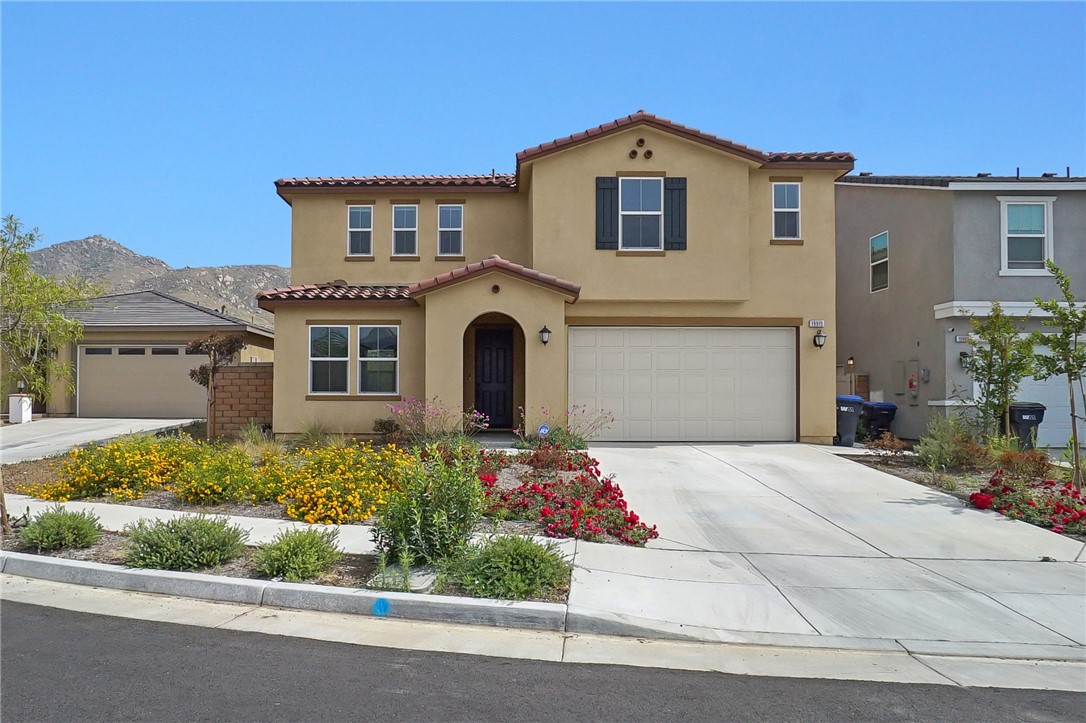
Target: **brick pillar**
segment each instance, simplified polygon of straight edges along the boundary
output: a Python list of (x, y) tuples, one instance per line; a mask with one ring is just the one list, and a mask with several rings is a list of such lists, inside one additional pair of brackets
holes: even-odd
[(215, 404), (212, 413), (212, 428), (218, 437), (233, 437), (251, 422), (270, 427), (272, 422), (273, 365), (269, 363), (246, 363), (224, 367), (217, 371), (215, 383)]

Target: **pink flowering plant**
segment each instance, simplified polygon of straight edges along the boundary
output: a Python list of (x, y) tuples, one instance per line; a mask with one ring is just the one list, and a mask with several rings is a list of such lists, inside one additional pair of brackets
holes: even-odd
[(436, 396), (431, 399), (409, 397), (400, 402), (388, 405), (388, 410), (392, 419), (410, 444), (419, 445), (438, 440), (472, 435), (488, 428), (490, 422), (488, 416), (472, 408), (462, 412), (459, 408), (450, 408)]
[(594, 437), (614, 421), (614, 415), (606, 409), (599, 409), (585, 405), (576, 405), (563, 412), (554, 412), (545, 406), (539, 408), (533, 419), (540, 420), (550, 428), (546, 437), (541, 437), (536, 430), (527, 429), (527, 415), (524, 408), (519, 408), (521, 423), (515, 431), (514, 446), (525, 450), (548, 445), (571, 449), (586, 449), (588, 440)]
[(1049, 479), (1023, 479), (1010, 474), (1001, 469), (994, 473), (984, 488), (970, 495), (969, 500), (977, 509), (992, 509), (1012, 519), (1019, 519), (1051, 530), (1055, 532), (1086, 536), (1086, 496), (1069, 481), (1061, 482)]

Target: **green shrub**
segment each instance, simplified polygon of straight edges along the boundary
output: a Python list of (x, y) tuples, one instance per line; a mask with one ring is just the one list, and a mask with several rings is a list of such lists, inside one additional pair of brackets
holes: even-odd
[(187, 570), (217, 566), (241, 555), (244, 551), (248, 533), (223, 517), (183, 516), (168, 520), (140, 521), (125, 528), (129, 536), (129, 545), (126, 557), (126, 564), (135, 567), (174, 570)]
[(484, 495), (478, 475), (478, 457), (468, 458), (454, 453), (446, 456), (438, 446), (430, 445), (424, 451), (424, 464), (406, 469), (400, 488), (391, 492), (387, 504), (379, 511), (372, 535), (379, 551), (392, 559), (407, 558), (413, 563), (423, 561), (430, 562), (454, 556), (463, 550), (481, 516)]
[(96, 543), (101, 537), (102, 531), (97, 516), (89, 512), (76, 512), (67, 510), (57, 505), (36, 515), (30, 523), (19, 531), (19, 538), (24, 545), (36, 548), (39, 552), (56, 550), (64, 548), (86, 548)]
[(211, 505), (240, 500), (247, 496), (247, 490), (255, 482), (256, 474), (250, 456), (243, 450), (237, 447), (218, 448), (214, 447), (203, 447), (203, 453), (178, 475), (178, 479), (168, 487), (181, 500), (192, 504)]
[(470, 549), (450, 566), (450, 575), (453, 581), (474, 596), (507, 599), (520, 599), (540, 597), (568, 584), (571, 567), (558, 551), (554, 543), (540, 544), (528, 538), (516, 536), (501, 536), (493, 539), (478, 547)]
[(296, 582), (317, 577), (330, 569), (343, 556), (337, 546), (338, 530), (309, 528), (284, 531), (279, 532), (271, 543), (261, 546), (257, 552), (254, 559), (257, 569), (266, 577), (281, 578), (290, 582)]
[(971, 469), (984, 466), (989, 460), (988, 450), (978, 443), (962, 421), (955, 417), (947, 417), (937, 414), (931, 417), (927, 429), (918, 442), (914, 449), (920, 463), (931, 471)]
[(321, 421), (310, 421), (304, 425), (301, 433), (294, 440), (293, 445), (295, 449), (316, 449), (329, 447), (340, 448), (348, 446), (349, 441), (346, 435), (331, 432)]
[(532, 433), (515, 437), (512, 446), (517, 449), (534, 449), (545, 446), (570, 450), (580, 450), (587, 449), (588, 445), (584, 437), (578, 435), (562, 427), (553, 427), (546, 437), (540, 437), (537, 433)]

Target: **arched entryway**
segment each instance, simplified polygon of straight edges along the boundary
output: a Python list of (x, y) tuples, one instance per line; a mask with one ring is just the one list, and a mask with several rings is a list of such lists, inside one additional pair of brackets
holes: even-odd
[(465, 330), (463, 345), (463, 366), (464, 372), (463, 403), (464, 409), (474, 409), (487, 415), (490, 421), (490, 429), (507, 430), (520, 426), (525, 397), (525, 338), (523, 330), (513, 318), (502, 313), (492, 312), (478, 316)]

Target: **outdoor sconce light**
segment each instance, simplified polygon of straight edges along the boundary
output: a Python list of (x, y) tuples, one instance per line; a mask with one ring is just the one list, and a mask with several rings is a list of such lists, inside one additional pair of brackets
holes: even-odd
[(539, 337), (543, 345), (547, 345), (550, 339), (552, 331), (545, 325), (539, 332)]
[(827, 340), (827, 336), (821, 328), (816, 333), (813, 338), (813, 342), (815, 347), (821, 349), (825, 344)]
[(849, 368), (853, 367), (855, 363), (854, 357), (850, 356), (847, 360), (846, 363)]
[(971, 356), (969, 352), (961, 351), (959, 354), (959, 360), (960, 364), (963, 368), (967, 368), (969, 361)]

